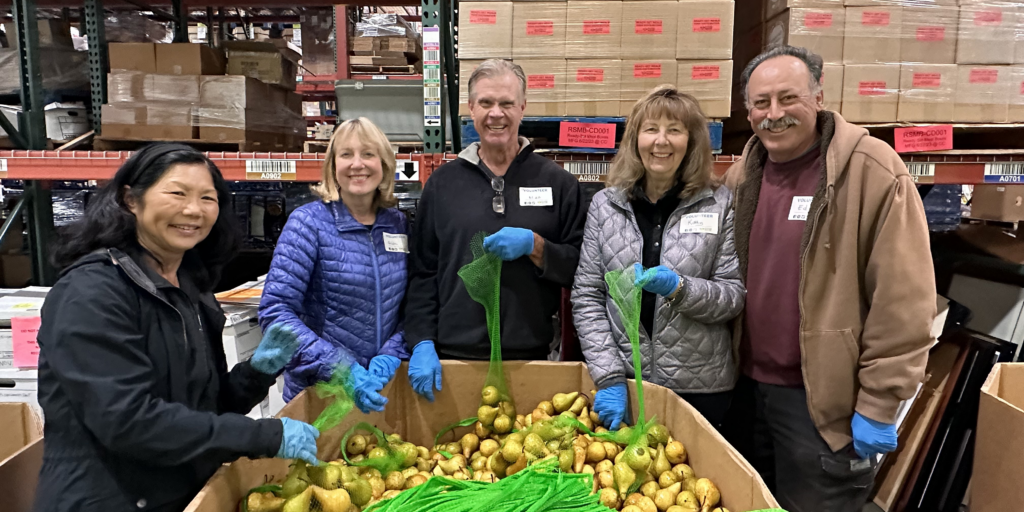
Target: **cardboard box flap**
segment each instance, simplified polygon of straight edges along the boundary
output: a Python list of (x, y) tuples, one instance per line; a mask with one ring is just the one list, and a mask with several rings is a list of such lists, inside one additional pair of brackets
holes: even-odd
[(1024, 487), (1020, 484), (1024, 476), (1024, 467), (1021, 463), (1021, 454), (1024, 450), (1024, 364), (1001, 363), (994, 366), (981, 390), (977, 424), (977, 438), (975, 447), (970, 509), (987, 512), (1017, 512), (1024, 498)]
[(5, 433), (0, 438), (0, 465), (2, 465), (10, 458), (27, 446), (42, 437), (42, 421), (27, 403), (0, 403), (0, 432)]

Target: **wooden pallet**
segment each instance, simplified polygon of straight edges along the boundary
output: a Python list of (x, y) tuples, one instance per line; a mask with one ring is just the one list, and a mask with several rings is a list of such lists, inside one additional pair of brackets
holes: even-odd
[(98, 137), (93, 140), (93, 149), (101, 151), (130, 151), (139, 149), (149, 144), (162, 142), (186, 144), (200, 151), (213, 152), (282, 152), (297, 151), (298, 147), (286, 147), (281, 144), (270, 143), (262, 141), (228, 142), (193, 140), (146, 140), (124, 139), (113, 139)]
[(304, 147), (303, 152), (308, 153), (326, 153), (329, 141), (325, 140), (315, 140), (313, 141), (308, 141), (304, 142)]
[(389, 75), (412, 75), (418, 73), (416, 65), (398, 66), (383, 66), (361, 65), (350, 65), (350, 74), (366, 74)]

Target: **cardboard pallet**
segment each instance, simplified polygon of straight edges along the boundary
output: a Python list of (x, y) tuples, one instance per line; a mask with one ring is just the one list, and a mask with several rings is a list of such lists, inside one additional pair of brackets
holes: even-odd
[(298, 151), (298, 146), (294, 144), (285, 144), (279, 141), (265, 141), (249, 140), (242, 142), (230, 142), (195, 140), (165, 139), (118, 139), (97, 137), (93, 143), (93, 149), (100, 151), (129, 151), (136, 150), (148, 144), (159, 142), (173, 142), (186, 144), (202, 151), (217, 152), (275, 152)]
[(416, 65), (396, 66), (385, 66), (363, 65), (354, 65), (350, 65), (350, 73), (355, 74), (371, 74), (394, 75), (410, 75), (418, 73)]

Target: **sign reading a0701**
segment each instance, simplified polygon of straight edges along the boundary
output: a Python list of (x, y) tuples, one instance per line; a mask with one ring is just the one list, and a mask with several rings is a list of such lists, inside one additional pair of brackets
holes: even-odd
[(296, 181), (297, 177), (296, 162), (292, 160), (257, 159), (253, 160), (246, 160), (246, 180), (251, 181)]

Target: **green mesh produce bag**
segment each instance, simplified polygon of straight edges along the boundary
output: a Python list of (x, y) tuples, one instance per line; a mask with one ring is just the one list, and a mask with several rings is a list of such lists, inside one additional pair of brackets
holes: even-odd
[(334, 398), (331, 402), (321, 413), (312, 424), (322, 433), (340, 424), (345, 417), (354, 408), (354, 400), (350, 397), (354, 396), (354, 390), (349, 381), (350, 367), (340, 362), (334, 369), (330, 381), (317, 383), (314, 390), (319, 398)]
[[(483, 241), (487, 234), (481, 231), (471, 239), (471, 249), (474, 259), (459, 270), (458, 274), (462, 280), (470, 297), (484, 307), (489, 339), (491, 347), (489, 370), (484, 384), (481, 403), (477, 417), (484, 426), (500, 434), (511, 431), (516, 417), (514, 405), (503, 370), (501, 348), (500, 294), (502, 261), (498, 256), (486, 252), (483, 247)], [(495, 420), (504, 415), (508, 420)]]

